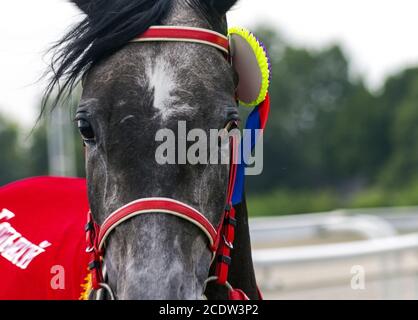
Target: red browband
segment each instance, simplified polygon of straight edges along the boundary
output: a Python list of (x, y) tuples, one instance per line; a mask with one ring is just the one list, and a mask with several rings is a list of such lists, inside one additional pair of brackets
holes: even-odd
[(217, 32), (201, 28), (185, 27), (159, 26), (152, 26), (147, 31), (130, 42), (151, 42), (155, 41), (160, 42), (185, 42), (205, 44), (216, 48), (228, 55), (229, 53), (229, 38)]
[[(144, 214), (170, 214), (188, 221), (202, 230), (209, 240), (209, 249), (213, 253), (214, 263), (216, 263), (215, 275), (207, 280), (205, 284), (211, 281), (215, 281), (219, 284), (227, 287), (229, 292), (229, 300), (249, 300), (246, 294), (238, 289), (234, 289), (228, 282), (228, 275), (235, 234), (236, 221), (235, 216), (235, 210), (232, 204), (232, 197), (237, 169), (237, 143), (236, 138), (231, 137), (230, 144), (230, 170), (226, 206), (219, 223), (215, 228), (204, 215), (194, 208), (177, 200), (164, 198), (147, 198), (134, 201), (117, 210), (108, 217), (100, 227), (95, 223), (91, 214), (88, 214), (88, 222), (86, 226), (88, 249), (92, 256), (92, 260), (89, 266), (92, 273), (92, 283), (94, 291), (105, 287), (112, 294), (111, 290), (105, 282), (102, 272), (104, 253), (106, 242), (111, 233), (117, 226), (134, 217)], [(163, 42), (170, 41), (199, 43), (209, 45), (218, 49), (229, 55), (229, 42), (228, 37), (210, 30), (186, 27), (177, 27), (157, 26), (152, 27), (143, 34), (132, 41), (135, 42), (143, 42), (156, 41)]]

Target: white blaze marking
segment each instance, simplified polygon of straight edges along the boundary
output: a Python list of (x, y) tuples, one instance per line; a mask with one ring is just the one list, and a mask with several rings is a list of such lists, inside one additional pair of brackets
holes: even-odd
[(184, 113), (193, 109), (187, 104), (182, 105), (178, 103), (177, 97), (173, 95), (173, 92), (176, 88), (175, 76), (171, 66), (166, 63), (163, 59), (157, 59), (156, 63), (148, 69), (147, 74), (150, 84), (150, 88), (154, 90), (154, 108), (158, 110), (161, 117), (165, 120), (174, 114), (179, 112)]

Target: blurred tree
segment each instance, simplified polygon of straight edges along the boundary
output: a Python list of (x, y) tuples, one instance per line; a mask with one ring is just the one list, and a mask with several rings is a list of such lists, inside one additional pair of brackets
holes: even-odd
[(359, 180), (365, 183), (372, 183), (387, 159), (387, 152), (388, 148), (387, 139), (388, 134), (385, 126), (386, 116), (376, 98), (365, 88), (363, 84), (352, 85), (350, 94), (346, 97), (329, 128), (330, 133), (329, 138), (324, 145), (330, 175), (332, 175), (337, 183), (342, 181), (346, 183), (355, 180)]
[[(388, 86), (398, 88), (392, 92), (394, 95), (389, 95), (392, 91), (390, 89), (383, 95), (395, 102), (393, 110), (390, 112), (395, 115), (389, 129), (391, 152), (390, 157), (385, 168), (381, 173), (381, 183), (387, 187), (404, 187), (412, 184), (418, 181), (418, 69), (411, 69), (403, 73), (401, 77), (393, 78), (388, 81)], [(406, 95), (401, 96), (400, 92)]]
[(35, 127), (32, 132), (31, 138), (31, 142), (30, 146), (27, 151), (30, 156), (31, 160), (29, 164), (30, 171), (32, 176), (48, 175), (49, 171), (48, 164), (48, 147), (45, 121), (42, 119)]
[[(33, 129), (32, 133), (30, 146), (28, 152), (31, 156), (32, 160), (29, 166), (32, 175), (49, 175), (48, 139), (47, 134), (48, 126), (50, 126), (49, 122), (54, 120), (50, 112), (45, 112)], [(68, 132), (70, 133), (65, 139), (65, 143), (66, 145), (74, 148), (73, 152), (75, 159), (76, 175), (80, 177), (85, 177), (84, 160), (84, 154), (82, 142), (77, 129), (72, 121), (73, 116), (72, 116), (74, 109), (78, 101), (77, 95), (75, 99), (67, 99), (65, 104), (58, 107), (63, 108), (69, 112), (67, 112), (68, 116), (65, 120), (72, 124), (72, 129)]]
[(418, 159), (413, 158), (407, 146), (412, 146), (411, 135), (417, 130), (414, 125), (418, 120), (415, 116), (417, 98), (414, 94), (418, 85), (418, 69), (410, 69), (388, 79), (379, 95), (373, 95), (364, 85), (361, 79), (354, 80), (350, 79), (347, 60), (339, 46), (333, 46), (317, 51), (298, 48), (290, 46), (283, 41), (282, 37), (267, 27), (261, 27), (257, 33), (269, 49), (273, 72), (270, 93), (272, 100), (272, 108), (268, 126), (264, 139), (264, 176), (251, 178), (248, 184), (250, 191), (260, 193), (279, 188), (308, 189), (323, 187), (332, 187), (357, 189), (380, 181), (393, 185), (412, 178), (412, 173), (418, 165)]
[[(263, 192), (281, 186), (296, 188), (308, 188), (330, 183), (337, 180), (339, 172), (334, 164), (337, 151), (330, 150), (335, 144), (332, 137), (336, 117), (340, 110), (357, 90), (364, 89), (352, 84), (349, 78), (347, 60), (338, 46), (334, 46), (315, 52), (286, 46), (282, 43), (278, 46), (273, 46), (270, 52), (273, 72), (270, 93), (272, 100), (272, 107), (268, 127), (265, 133), (264, 142), (264, 172), (269, 173), (261, 177), (251, 178), (249, 185), (251, 191)], [(260, 33), (262, 41), (266, 43), (269, 49), (278, 37), (273, 31), (262, 28)], [(329, 171), (331, 166), (335, 167), (333, 171)]]
[(0, 185), (25, 177), (28, 173), (26, 166), (24, 164), (24, 157), (22, 148), (20, 146), (18, 126), (2, 117), (0, 117)]

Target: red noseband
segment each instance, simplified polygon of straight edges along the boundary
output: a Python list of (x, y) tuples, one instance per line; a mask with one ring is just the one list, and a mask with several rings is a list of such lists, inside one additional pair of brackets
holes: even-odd
[(98, 249), (102, 250), (109, 235), (117, 226), (130, 219), (137, 216), (149, 213), (160, 213), (173, 215), (186, 220), (194, 224), (204, 232), (209, 240), (210, 246), (212, 250), (217, 246), (218, 238), (218, 232), (203, 214), (191, 207), (181, 202), (167, 198), (143, 198), (130, 203), (119, 209), (110, 215), (103, 223), (100, 229), (98, 240)]

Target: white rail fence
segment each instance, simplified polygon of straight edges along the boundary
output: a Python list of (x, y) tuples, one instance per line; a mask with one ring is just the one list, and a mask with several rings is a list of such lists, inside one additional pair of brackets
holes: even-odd
[[(263, 289), (269, 293), (269, 298), (336, 298), (337, 296), (369, 299), (380, 298), (418, 298), (418, 208), (401, 208), (354, 210), (342, 210), (326, 213), (270, 218), (257, 218), (250, 221), (251, 234), (254, 248), (253, 253), (254, 264)], [(372, 290), (367, 291), (367, 294), (353, 294), (350, 285), (351, 276), (349, 266), (364, 265), (368, 278), (373, 280)], [(334, 236), (343, 234), (347, 237), (331, 243), (327, 242)], [(342, 287), (340, 291), (324, 289)], [(404, 290), (406, 283), (410, 288)], [(316, 272), (318, 281), (314, 281)], [(353, 237), (361, 240), (352, 241)], [(296, 246), (294, 243), (304, 243)]]

